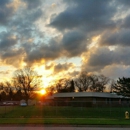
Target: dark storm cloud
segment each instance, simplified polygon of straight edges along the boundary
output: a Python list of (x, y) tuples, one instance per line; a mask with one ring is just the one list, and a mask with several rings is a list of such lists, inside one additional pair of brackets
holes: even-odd
[[(75, 1), (70, 1), (70, 5), (65, 1), (68, 5), (67, 9), (63, 12), (59, 14), (51, 20), (50, 26), (56, 27), (56, 28), (60, 30), (69, 29), (74, 29), (63, 34), (63, 39), (60, 41), (55, 41), (55, 38), (53, 38), (49, 41), (48, 45), (43, 42), (36, 42), (35, 39), (30, 43), (27, 41), (28, 39), (39, 38), (39, 34), (43, 35), (36, 26), (36, 21), (43, 16), (42, 6), (44, 3), (44, 1), (38, 0), (22, 0), (26, 5), (26, 7), (21, 8), (15, 13), (15, 17), (7, 24), (11, 28), (12, 26), (14, 32), (17, 32), (17, 36), (19, 41), (16, 41), (21, 44), (19, 44), (19, 49), (23, 48), (26, 54), (25, 60), (27, 63), (31, 63), (39, 61), (43, 60), (41, 59), (48, 60), (53, 60), (58, 58), (61, 56), (72, 57), (81, 55), (82, 53), (86, 51), (86, 46), (87, 46), (85, 41), (87, 38), (88, 33), (89, 32), (83, 31), (84, 29), (88, 31), (111, 26), (113, 23), (113, 21), (109, 19), (112, 17), (115, 10), (115, 9), (110, 6), (109, 7), (109, 2), (108, 0), (104, 2), (103, 0), (95, 1), (91, 0)], [(3, 57), (8, 55), (9, 54), (4, 53)], [(1, 44), (1, 46), (6, 46), (5, 44)], [(13, 46), (16, 42), (14, 42)]]
[(60, 64), (60, 63), (54, 66), (54, 72), (56, 73), (68, 70), (70, 70), (68, 69), (74, 66), (72, 63), (68, 63)]
[(117, 32), (112, 32), (114, 33), (109, 32), (104, 34), (99, 42), (101, 46), (102, 45), (109, 45), (107, 46), (111, 45), (110, 46), (114, 45), (129, 46), (130, 46), (130, 29), (122, 29)]
[(129, 7), (130, 3), (130, 1), (128, 0), (117, 0), (116, 1), (120, 3), (118, 4), (122, 4), (120, 6), (124, 5), (126, 7), (124, 8)]
[[(105, 45), (109, 46), (110, 44), (110, 46), (115, 45), (126, 46), (130, 46), (130, 36), (129, 38), (130, 30), (130, 23), (129, 25), (130, 21), (130, 14), (126, 14), (126, 17), (118, 19), (116, 25), (117, 23), (116, 27), (117, 26), (114, 31), (112, 30), (106, 30), (105, 33), (104, 32), (102, 36), (101, 34), (100, 42), (99, 40), (100, 45)], [(124, 11), (127, 11), (127, 7), (126, 10)]]
[(130, 23), (129, 25), (130, 21), (130, 15), (126, 15), (128, 16), (126, 17), (122, 20), (121, 28), (125, 28), (128, 29), (129, 28), (130, 30)]
[[(32, 51), (36, 46), (33, 45), (38, 44), (38, 43), (33, 44), (29, 43), (28, 39), (34, 39), (35, 41), (36, 36), (38, 39), (41, 35), (39, 36), (42, 32), (39, 31), (35, 22), (40, 18), (42, 18), (43, 13), (42, 8), (39, 8), (43, 5), (40, 0), (22, 0), (18, 2), (20, 3), (14, 3), (14, 1), (12, 0), (0, 0), (0, 25), (1, 23), (5, 25), (6, 25), (5, 28), (6, 31), (4, 32), (0, 32), (0, 56), (4, 63), (15, 65), (19, 63), (19, 65), (21, 61), (26, 56), (30, 55), (30, 51)], [(15, 6), (17, 6), (17, 11), (15, 7)], [(21, 5), (16, 5), (18, 4), (23, 4)], [(26, 43), (26, 47), (25, 45)]]
[(62, 41), (63, 45), (63, 48), (67, 51), (67, 55), (65, 56), (70, 56), (71, 57), (79, 55), (86, 50), (86, 46), (85, 39), (86, 39), (85, 35), (79, 32), (73, 31), (71, 32), (67, 32), (69, 33), (64, 34)]
[(112, 50), (111, 52), (108, 48), (100, 48), (97, 50), (92, 54), (91, 55), (90, 59), (88, 61), (89, 66), (104, 66), (112, 63), (113, 62), (113, 58), (114, 54)]
[(116, 64), (125, 65), (129, 65), (130, 63), (129, 57), (130, 53), (130, 47), (125, 48), (123, 47), (119, 47), (112, 51), (110, 50), (106, 47), (101, 47), (103, 48), (99, 48), (95, 51), (93, 52), (95, 53), (91, 53), (89, 59), (88, 57), (87, 62), (84, 62), (83, 67), (84, 69), (85, 67), (88, 71), (90, 68), (91, 72), (93, 70), (100, 71), (101, 68), (102, 70), (105, 66), (110, 65)]
[(22, 55), (21, 54), (25, 53), (23, 51), (23, 49), (13, 50), (15, 49), (9, 49), (6, 53), (6, 51), (2, 53), (1, 58), (6, 60), (6, 58), (9, 59), (7, 58), (11, 58), (15, 57), (20, 58), (18, 57)]
[(69, 1), (64, 1), (67, 5), (67, 6), (66, 10), (65, 10), (59, 14), (56, 15), (52, 17), (49, 26), (52, 27), (53, 27), (57, 29), (62, 32), (66, 32), (67, 33), (63, 33), (63, 37), (62, 41), (63, 47), (66, 53), (65, 53), (67, 57), (70, 57), (79, 56), (83, 53), (87, 51), (86, 49), (87, 47), (90, 43), (91, 42), (86, 40), (89, 39), (94, 36), (97, 35), (98, 35), (106, 29), (110, 30), (116, 27), (115, 21), (113, 20), (112, 19), (116, 12), (115, 1), (105, 0), (97, 0), (99, 1), (93, 0), (81, 0), (83, 1), (75, 0), (71, 0)]
[(31, 49), (29, 50), (25, 48), (31, 48), (31, 47), (27, 47), (27, 45), (24, 46), (25, 49), (27, 54), (26, 61), (27, 62), (39, 61), (43, 59), (47, 61), (49, 60), (53, 60), (57, 59), (61, 57), (73, 57), (78, 56), (82, 54), (82, 52), (86, 51), (86, 44), (85, 40), (86, 38), (84, 34), (77, 32), (73, 32), (73, 31), (65, 34), (64, 35), (62, 39), (57, 39), (57, 37), (53, 38), (49, 41), (49, 44), (42, 43), (38, 45), (33, 45), (29, 44), (29, 45), (34, 46), (31, 51)]
[[(2, 60), (9, 64), (13, 64), (14, 60), (17, 60), (17, 65), (18, 65), (19, 60), (24, 60), (28, 64), (32, 64), (36, 62), (45, 61), (52, 61), (62, 57), (71, 58), (69, 57), (81, 56), (84, 52), (90, 54), (89, 59), (86, 55), (86, 62), (82, 65), (85, 67), (91, 67), (98, 70), (108, 65), (117, 64), (122, 64), (126, 65), (130, 64), (128, 57), (130, 56), (129, 49), (125, 47), (130, 45), (130, 36), (129, 38), (130, 30), (130, 15), (128, 14), (128, 5), (130, 4), (130, 0), (76, 0), (62, 1), (66, 3), (65, 10), (59, 13), (55, 14), (50, 13), (44, 9), (44, 0), (21, 0), (25, 6), (18, 6), (17, 12), (12, 6), (6, 6), (10, 4), (11, 0), (0, 0), (0, 25), (7, 25), (3, 27), (5, 27), (7, 32), (0, 32), (0, 56)], [(101, 35), (98, 45), (97, 50), (90, 51), (88, 46), (96, 36)], [(51, 33), (50, 32), (46, 35), (53, 38), (46, 43), (45, 44), (44, 37), (44, 33), (37, 27), (39, 26), (37, 20), (40, 20), (40, 28), (50, 29)], [(70, 64), (57, 64), (55, 67), (55, 71), (59, 71), (63, 69), (67, 69)], [(53, 30), (51, 30), (51, 26), (52, 27), (58, 30), (57, 37), (52, 36)], [(117, 20), (116, 17), (119, 12), (127, 12), (123, 18), (119, 15)], [(117, 45), (117, 49), (110, 51), (107, 46), (113, 46)], [(44, 25), (45, 21), (49, 21), (50, 19), (49, 27)], [(105, 45), (105, 48), (101, 48), (99, 47)], [(120, 46), (124, 46), (124, 48), (118, 47)], [(41, 24), (43, 20), (43, 25)], [(18, 56), (18, 58), (15, 57)]]
[(7, 51), (1, 51), (0, 53), (0, 57), (3, 63), (6, 64), (14, 66), (18, 68), (21, 67), (21, 63), (23, 59), (24, 53), (23, 49), (10, 49)]
[(44, 43), (37, 45), (35, 45), (33, 49), (27, 52), (27, 55), (25, 61), (28, 62), (36, 62), (40, 61), (39, 62), (43, 59), (48, 61), (49, 60), (53, 60), (60, 57), (62, 54), (62, 47), (55, 39), (51, 39), (50, 42), (50, 44), (46, 44)]
[(3, 51), (8, 51), (8, 49), (13, 48), (13, 46), (17, 44), (17, 37), (16, 36), (11, 34), (12, 33), (2, 32), (0, 34), (0, 50)]
[(105, 28), (108, 27), (114, 26), (115, 23), (111, 20), (111, 18), (114, 14), (116, 10), (116, 8), (112, 6), (110, 6), (110, 2), (113, 2), (109, 0), (89, 0), (83, 0), (79, 1), (71, 0), (72, 1), (67, 1), (69, 6), (68, 7), (66, 10), (59, 14), (55, 16), (55, 17), (51, 19), (50, 26), (57, 28), (59, 30), (69, 29), (73, 29), (79, 27), (83, 29), (86, 28), (87, 32), (88, 31)]
[(27, 4), (27, 8), (30, 9), (34, 9), (42, 5), (43, 2), (45, 2), (45, 0), (22, 0)]
[(35, 23), (38, 19), (42, 17), (43, 13), (43, 12), (41, 8), (39, 10), (39, 7), (41, 7), (41, 3), (40, 5), (39, 1), (34, 1), (34, 0), (32, 1), (26, 1), (28, 6), (28, 4), (29, 4), (33, 5), (33, 1), (36, 4), (34, 8), (29, 7), (27, 8), (23, 7), (23, 9), (18, 11), (15, 16), (15, 19), (12, 20), (9, 25), (15, 28), (14, 32), (15, 30), (18, 33), (19, 37), (24, 38), (28, 38), (26, 39), (34, 37), (38, 34), (36, 33), (39, 33), (39, 29), (38, 31)]
[(12, 15), (13, 15), (14, 9), (12, 8), (7, 7), (7, 4), (9, 4), (11, 0), (0, 0), (0, 25), (5, 25), (9, 22), (8, 19), (9, 21)]

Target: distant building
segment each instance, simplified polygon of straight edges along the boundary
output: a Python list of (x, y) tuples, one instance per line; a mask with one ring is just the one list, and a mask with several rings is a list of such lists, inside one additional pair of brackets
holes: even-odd
[(47, 101), (52, 105), (68, 106), (72, 105), (73, 106), (89, 106), (87, 107), (98, 106), (96, 105), (101, 106), (116, 106), (125, 105), (129, 105), (130, 101), (129, 103), (130, 98), (126, 97), (120, 96), (114, 93), (100, 92), (71, 92), (67, 93), (56, 93), (51, 96), (47, 97)]

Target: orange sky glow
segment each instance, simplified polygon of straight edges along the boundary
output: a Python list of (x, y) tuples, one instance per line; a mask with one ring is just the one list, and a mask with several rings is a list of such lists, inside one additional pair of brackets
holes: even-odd
[(130, 4), (130, 0), (106, 0), (104, 3), (104, 0), (73, 0), (69, 1), (49, 0), (2, 0), (0, 3), (0, 16), (2, 16), (0, 19), (0, 82), (10, 80), (15, 70), (20, 69), (26, 66), (31, 66), (42, 78), (43, 83), (41, 87), (45, 88), (53, 83), (60, 78), (74, 78), (80, 74), (83, 71), (90, 73), (102, 74), (107, 77), (112, 79), (116, 79), (120, 77), (130, 77), (130, 65), (129, 61), (130, 49), (130, 25), (129, 27), (130, 19), (130, 9), (128, 5)]

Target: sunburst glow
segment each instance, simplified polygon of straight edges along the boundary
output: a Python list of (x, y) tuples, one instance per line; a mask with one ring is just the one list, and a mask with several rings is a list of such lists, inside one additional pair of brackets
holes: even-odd
[(45, 69), (45, 65), (44, 65), (37, 67), (36, 65), (35, 69), (38, 73), (38, 74), (42, 75), (42, 83), (44, 88), (48, 87), (53, 80), (55, 79), (54, 76), (51, 76), (53, 70), (47, 70)]
[(46, 94), (46, 90), (45, 89), (41, 89), (43, 90), (40, 90), (40, 94), (42, 95)]

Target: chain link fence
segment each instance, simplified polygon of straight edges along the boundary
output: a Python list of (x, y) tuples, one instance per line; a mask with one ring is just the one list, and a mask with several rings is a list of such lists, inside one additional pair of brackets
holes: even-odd
[(86, 101), (61, 101), (57, 100), (57, 101), (44, 102), (42, 105), (38, 104), (34, 106), (28, 106), (24, 107), (18, 106), (0, 106), (0, 117), (13, 118), (11, 117), (19, 118), (24, 117), (28, 118), (32, 117), (41, 118), (87, 118), (85, 119), (94, 118), (113, 119), (125, 119), (125, 113), (126, 111), (130, 112), (130, 105), (129, 101), (120, 102), (114, 101), (107, 101), (109, 102), (99, 101), (94, 102)]
[(85, 118), (115, 118), (113, 119), (120, 118), (124, 118), (125, 114), (126, 111), (130, 112), (130, 102), (128, 101), (121, 101), (123, 102), (117, 101), (105, 101), (107, 102), (101, 101), (92, 102), (86, 101), (52, 101), (54, 102), (50, 102), (44, 105), (47, 106), (48, 106), (49, 109), (55, 109), (55, 115), (59, 116), (59, 113), (65, 115), (66, 117), (70, 117)]

